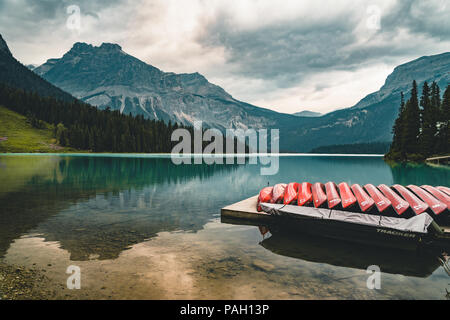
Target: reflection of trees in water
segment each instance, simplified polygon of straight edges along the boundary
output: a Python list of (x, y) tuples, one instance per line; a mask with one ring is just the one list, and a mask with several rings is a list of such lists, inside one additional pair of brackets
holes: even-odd
[(420, 186), (421, 185), (428, 184), (436, 186), (439, 185), (448, 185), (450, 180), (450, 168), (446, 167), (435, 167), (423, 164), (390, 164), (390, 168), (392, 172), (393, 178), (394, 183), (398, 184), (407, 185), (412, 184)]
[(58, 169), (61, 175), (74, 186), (85, 190), (106, 188), (110, 191), (117, 190), (122, 190), (124, 186), (138, 188), (149, 184), (162, 183), (179, 183), (187, 181), (193, 178), (205, 179), (210, 177), (218, 171), (231, 170), (237, 166), (226, 165), (176, 165), (172, 163), (171, 159), (165, 158), (141, 158), (87, 157), (75, 157), (71, 158), (64, 158), (59, 162)]
[[(56, 157), (54, 161), (46, 161), (45, 166), (27, 176), (22, 176), (22, 185), (7, 193), (7, 187), (0, 195), (0, 256), (4, 255), (11, 241), (30, 231), (42, 232), (48, 240), (60, 241), (62, 247), (70, 251), (74, 259), (87, 259), (92, 253), (104, 258), (114, 258), (125, 248), (153, 236), (158, 232), (181, 229), (186, 230), (198, 230), (211, 216), (211, 211), (196, 211), (198, 215), (189, 215), (189, 207), (182, 197), (174, 201), (171, 193), (178, 186), (184, 185), (190, 181), (196, 181), (200, 184), (209, 179), (218, 172), (236, 170), (236, 166), (204, 165), (174, 165), (170, 159), (152, 158), (75, 157)], [(41, 166), (43, 162), (31, 157), (29, 161), (22, 162), (21, 166)], [(158, 208), (158, 204), (163, 203), (161, 196), (171, 201), (162, 208)], [(205, 212), (202, 217), (198, 212)]]

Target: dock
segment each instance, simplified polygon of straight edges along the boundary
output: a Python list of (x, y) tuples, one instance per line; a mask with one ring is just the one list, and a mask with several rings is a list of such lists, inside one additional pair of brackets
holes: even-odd
[(221, 215), (222, 221), (226, 222), (230, 222), (235, 219), (244, 220), (251, 222), (264, 222), (271, 218), (271, 216), (263, 212), (259, 212), (256, 210), (257, 204), (258, 195), (246, 199), (238, 202), (225, 207), (221, 209)]
[(429, 163), (441, 165), (449, 165), (450, 159), (450, 155), (446, 155), (448, 156), (431, 157), (426, 159), (425, 161)]

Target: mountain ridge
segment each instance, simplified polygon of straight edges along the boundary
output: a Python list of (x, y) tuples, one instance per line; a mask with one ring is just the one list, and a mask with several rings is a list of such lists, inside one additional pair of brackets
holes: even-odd
[(12, 55), (6, 42), (1, 35), (0, 33), (0, 51), (1, 51), (11, 56), (12, 56)]
[(294, 113), (293, 114), (293, 115), (303, 117), (319, 117), (323, 115), (322, 113), (318, 112), (316, 112), (308, 110), (302, 110), (302, 111)]
[[(70, 92), (76, 97), (101, 109), (108, 106), (112, 109), (143, 116), (153, 119), (160, 119), (192, 125), (194, 121), (202, 119), (207, 126), (222, 128), (232, 127), (245, 129), (258, 123), (251, 120), (253, 108), (235, 99), (222, 88), (211, 83), (202, 75), (198, 73), (188, 73), (176, 74), (172, 72), (164, 72), (159, 69), (123, 52), (119, 45), (104, 43), (97, 47), (84, 43), (76, 43), (61, 59), (51, 59), (33, 71), (64, 90)], [(265, 118), (258, 126), (275, 124)], [(242, 110), (246, 113), (249, 123), (242, 122)], [(205, 119), (207, 111), (213, 115)], [(215, 121), (214, 117), (221, 117), (220, 121)], [(277, 114), (276, 112), (266, 109), (270, 113)], [(196, 106), (202, 110), (194, 111)], [(230, 108), (234, 112), (225, 112)], [(211, 108), (215, 106), (220, 108)]]
[(14, 58), (1, 34), (0, 36), (0, 83), (4, 83), (10, 87), (17, 88), (38, 94), (43, 97), (51, 97), (66, 101), (74, 101), (75, 99), (73, 96), (57, 87), (30, 70)]
[(204, 76), (198, 73), (180, 74), (165, 72), (130, 55), (123, 51), (120, 45), (105, 43), (97, 47), (84, 43), (76, 43), (62, 58), (49, 60), (34, 71), (52, 83), (82, 100), (96, 106), (101, 109), (107, 107), (124, 113), (192, 125), (195, 120), (202, 120), (205, 127), (213, 127), (222, 130), (229, 128), (236, 129), (280, 129), (280, 150), (290, 152), (306, 152), (316, 147), (340, 144), (386, 142), (392, 139), (392, 125), (397, 116), (400, 103), (400, 90), (407, 96), (412, 81), (416, 79), (419, 85), (424, 81), (438, 81), (443, 92), (443, 86), (450, 81), (450, 53), (422, 57), (395, 67), (379, 91), (369, 94), (352, 107), (341, 109), (316, 117), (304, 117), (296, 115), (279, 113), (271, 110), (258, 107), (235, 99), (222, 88), (209, 82)]

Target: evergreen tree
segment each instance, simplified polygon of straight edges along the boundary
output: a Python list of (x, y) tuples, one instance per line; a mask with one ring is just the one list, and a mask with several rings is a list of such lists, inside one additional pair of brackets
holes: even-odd
[[(422, 155), (427, 156), (431, 155), (434, 151), (434, 147), (436, 130), (436, 114), (438, 109), (435, 110), (431, 100), (430, 93), (430, 89), (426, 81), (423, 86), (422, 94), (420, 104), (422, 108), (421, 111), (421, 124), (419, 144), (420, 149), (419, 151)], [(432, 87), (435, 95), (436, 91), (436, 85), (437, 84), (433, 83)]]
[(393, 135), (393, 140), (390, 149), (388, 153), (388, 157), (393, 158), (400, 160), (404, 160), (405, 156), (403, 150), (403, 141), (402, 134), (404, 129), (403, 128), (405, 108), (404, 94), (401, 91), (401, 101), (400, 105), (399, 114), (397, 118), (394, 123), (392, 131)]
[(437, 154), (450, 154), (450, 85), (448, 85), (444, 93), (441, 105), (439, 112), (440, 118), (438, 122), (438, 136), (436, 150)]
[(419, 106), (417, 84), (414, 79), (412, 87), (411, 96), (407, 102), (405, 106), (405, 117), (403, 122), (402, 139), (402, 143), (405, 153), (411, 155), (418, 156), (419, 152), (418, 138), (420, 133), (420, 110)]
[(433, 153), (439, 153), (439, 122), (441, 118), (442, 120), (443, 115), (441, 112), (441, 96), (440, 89), (437, 83), (434, 81), (431, 87), (431, 102), (432, 118), (431, 118), (434, 125), (433, 130), (434, 128), (433, 149)]

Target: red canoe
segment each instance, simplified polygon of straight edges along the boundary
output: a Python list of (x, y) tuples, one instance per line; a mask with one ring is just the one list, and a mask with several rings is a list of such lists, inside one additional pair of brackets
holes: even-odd
[(449, 196), (445, 193), (439, 190), (434, 187), (427, 185), (423, 185), (420, 187), (426, 190), (439, 200), (444, 203), (447, 207), (448, 208), (450, 208), (450, 196)]
[(346, 182), (343, 182), (339, 184), (339, 190), (342, 202), (342, 207), (345, 208), (349, 207), (355, 204), (357, 200), (355, 196), (353, 194), (349, 186)]
[(433, 212), (437, 215), (438, 215), (447, 209), (447, 205), (440, 201), (434, 197), (429, 193), (423, 189), (415, 185), (409, 185), (408, 188), (412, 191), (420, 198), (425, 202), (426, 202)]
[(261, 190), (258, 198), (257, 207), (257, 211), (262, 211), (260, 204), (261, 203), (267, 203), (271, 201), (272, 197), (273, 187), (266, 187)]
[(380, 213), (384, 212), (387, 208), (391, 206), (391, 201), (382, 194), (374, 185), (370, 184), (366, 184), (365, 187), (366, 190), (374, 201), (378, 210)]
[(271, 198), (271, 203), (277, 203), (283, 201), (286, 187), (288, 185), (284, 184), (278, 184), (274, 186), (272, 200)]
[(298, 183), (296, 182), (291, 182), (293, 183), (289, 183), (286, 189), (284, 196), (284, 204), (289, 204), (293, 202), (293, 201), (297, 199), (298, 191)]
[(302, 182), (304, 183), (299, 184), (298, 195), (298, 205), (301, 206), (302, 206), (309, 203), (310, 202), (312, 202), (312, 198), (311, 183), (307, 182)]
[(331, 209), (340, 204), (341, 202), (338, 192), (336, 188), (336, 184), (333, 182), (327, 182), (325, 185), (327, 198), (328, 204), (328, 208)]
[(450, 196), (450, 188), (443, 186), (440, 186), (436, 187), (436, 188)]
[(409, 207), (409, 203), (403, 199), (398, 195), (391, 189), (386, 185), (381, 183), (378, 187), (378, 188), (389, 200), (392, 204), (393, 207), (395, 211), (398, 215), (402, 215)]
[(426, 203), (422, 201), (410, 191), (403, 186), (397, 184), (392, 187), (396, 190), (396, 191), (400, 193), (403, 198), (407, 201), (414, 212), (418, 215), (427, 210), (429, 207)]
[(354, 194), (355, 195), (359, 206), (362, 211), (365, 212), (371, 208), (375, 203), (375, 202), (363, 189), (359, 184), (353, 184), (351, 188)]
[(324, 187), (322, 183), (314, 183), (312, 186), (312, 191), (314, 206), (317, 208), (323, 205), (323, 203), (325, 203), (327, 199), (327, 197), (323, 189)]

